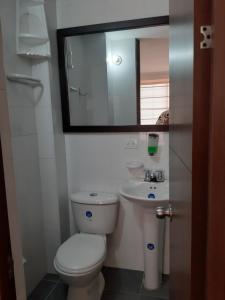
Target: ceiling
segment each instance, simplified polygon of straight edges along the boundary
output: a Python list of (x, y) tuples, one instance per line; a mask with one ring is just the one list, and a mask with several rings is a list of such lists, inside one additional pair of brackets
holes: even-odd
[[(142, 78), (145, 77), (149, 77), (150, 80), (152, 76), (157, 76), (161, 77), (166, 76), (168, 77), (169, 67), (169, 39), (167, 38), (156, 38), (158, 39), (153, 38), (147, 39), (140, 39), (140, 60), (141, 74)], [(156, 78), (159, 79), (161, 78)]]

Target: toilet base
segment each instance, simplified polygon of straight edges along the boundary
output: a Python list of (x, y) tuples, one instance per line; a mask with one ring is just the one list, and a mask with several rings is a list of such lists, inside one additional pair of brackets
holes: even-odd
[(104, 277), (103, 276), (101, 272), (100, 272), (98, 276), (87, 286), (86, 287), (82, 287), (70, 286), (69, 287), (68, 293), (67, 300), (76, 300), (80, 299), (85, 300), (100, 300), (104, 289), (105, 283)]

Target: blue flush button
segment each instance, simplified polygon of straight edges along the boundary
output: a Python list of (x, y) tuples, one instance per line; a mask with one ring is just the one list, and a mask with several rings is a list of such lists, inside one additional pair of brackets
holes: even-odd
[(147, 243), (147, 248), (150, 250), (154, 250), (155, 249), (155, 245), (153, 243), (149, 243), (148, 245)]
[(87, 218), (91, 218), (92, 216), (92, 212), (90, 211), (86, 211), (86, 216)]
[(148, 199), (155, 199), (155, 194), (153, 193), (149, 193), (148, 195)]

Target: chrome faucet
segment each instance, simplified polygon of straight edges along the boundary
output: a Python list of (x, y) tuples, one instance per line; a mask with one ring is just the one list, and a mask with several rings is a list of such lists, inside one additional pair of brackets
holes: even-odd
[(164, 172), (163, 170), (155, 170), (157, 171), (149, 170), (145, 170), (145, 176), (144, 181), (149, 182), (163, 182), (165, 181), (165, 177)]
[(151, 170), (146, 170), (145, 173), (145, 177), (144, 181), (145, 181), (149, 182), (154, 181), (154, 172)]

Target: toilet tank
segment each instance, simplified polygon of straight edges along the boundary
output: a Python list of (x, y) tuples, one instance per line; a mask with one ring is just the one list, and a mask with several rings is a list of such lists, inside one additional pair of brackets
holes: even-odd
[(79, 192), (71, 195), (70, 198), (72, 206), (72, 209), (76, 224), (81, 232), (85, 233), (102, 234), (111, 234), (114, 230), (117, 217), (118, 205), (118, 197), (116, 194), (101, 192)]

